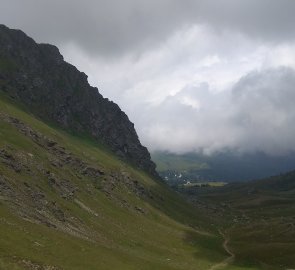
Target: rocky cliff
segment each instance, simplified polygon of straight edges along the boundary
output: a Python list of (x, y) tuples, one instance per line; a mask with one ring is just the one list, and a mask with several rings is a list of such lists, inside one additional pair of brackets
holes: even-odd
[(76, 133), (89, 135), (106, 145), (117, 155), (121, 158), (144, 170), (152, 175), (157, 176), (154, 163), (151, 160), (149, 152), (145, 147), (141, 145), (133, 125), (129, 120), (126, 114), (122, 112), (118, 105), (103, 97), (99, 92), (97, 88), (90, 86), (84, 73), (79, 71), (72, 65), (65, 62), (57, 47), (46, 44), (38, 44), (20, 30), (12, 30), (3, 25), (0, 25), (0, 89), (5, 92), (11, 97), (25, 104), (28, 109), (43, 120), (54, 122), (63, 128), (71, 130)]

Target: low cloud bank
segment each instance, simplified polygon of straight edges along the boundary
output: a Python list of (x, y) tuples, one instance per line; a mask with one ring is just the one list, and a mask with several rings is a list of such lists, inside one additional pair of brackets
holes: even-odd
[(295, 108), (294, 104), (295, 96), (295, 72), (292, 68), (281, 67), (274, 69), (269, 69), (261, 71), (254, 71), (243, 77), (228, 91), (217, 93), (210, 92), (209, 86), (205, 84), (197, 86), (187, 87), (175, 95), (167, 97), (164, 101), (153, 107), (147, 106), (144, 113), (136, 121), (140, 136), (151, 150), (167, 150), (178, 153), (193, 151), (201, 152), (209, 154), (216, 151), (233, 150), (240, 152), (250, 152), (261, 151), (271, 155), (283, 155), (295, 150)]

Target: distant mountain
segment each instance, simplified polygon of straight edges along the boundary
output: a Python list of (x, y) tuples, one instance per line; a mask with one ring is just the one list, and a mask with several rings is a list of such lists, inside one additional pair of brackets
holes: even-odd
[(178, 155), (166, 152), (156, 152), (152, 154), (152, 158), (157, 166), (157, 170), (161, 176), (167, 179), (171, 183), (190, 181), (206, 180), (213, 181), (224, 181), (228, 182), (249, 180), (262, 178), (286, 172), (295, 169), (295, 153), (291, 153), (285, 156), (270, 156), (260, 152), (258, 153), (240, 155), (233, 152), (218, 153), (209, 156), (193, 153)]
[(0, 25), (0, 85), (3, 91), (8, 94), (11, 98), (21, 101), (33, 113), (44, 120), (49, 121), (57, 125), (66, 129), (71, 130), (79, 134), (89, 136), (106, 145), (118, 156), (151, 174), (157, 176), (154, 163), (150, 160), (150, 155), (147, 149), (141, 145), (133, 125), (129, 120), (126, 114), (120, 110), (119, 106), (105, 98), (99, 93), (98, 89), (90, 86), (84, 73), (79, 71), (75, 67), (64, 61), (56, 46), (45, 44), (38, 44), (20, 30), (12, 30), (3, 25)]

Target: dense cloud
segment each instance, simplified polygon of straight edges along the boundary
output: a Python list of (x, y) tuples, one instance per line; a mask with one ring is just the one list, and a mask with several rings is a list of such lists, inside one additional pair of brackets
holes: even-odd
[(240, 152), (250, 152), (261, 151), (273, 155), (282, 155), (295, 150), (295, 128), (293, 124), (295, 120), (295, 109), (294, 105), (295, 95), (295, 70), (288, 68), (267, 69), (260, 72), (254, 71), (242, 78), (233, 86), (232, 90), (215, 94), (209, 92), (207, 84), (196, 88), (184, 89), (176, 95), (169, 97), (158, 106), (148, 108), (143, 122), (146, 126), (140, 128), (145, 134), (146, 142), (151, 148), (163, 150), (171, 149), (180, 153), (193, 150), (209, 154), (213, 152), (231, 149)]
[(234, 87), (231, 103), (235, 109), (233, 118), (233, 124), (239, 128), (239, 139), (237, 147), (239, 147), (243, 150), (254, 150), (259, 149), (271, 154), (283, 154), (291, 150), (295, 151), (295, 128), (294, 124), (295, 118), (295, 108), (294, 104), (295, 96), (295, 73), (294, 69), (281, 67), (276, 69), (266, 70), (262, 72), (253, 72), (242, 78)]
[(294, 27), (295, 21), (294, 13), (295, 4), (293, 0), (208, 0), (139, 0), (126, 0), (122, 1), (108, 0), (53, 0), (49, 1), (41, 0), (1, 0), (0, 19), (11, 27), (21, 28), (39, 40), (54, 43), (59, 45), (69, 42), (74, 42), (89, 52), (105, 56), (118, 55), (128, 52), (142, 52), (151, 46), (155, 46), (167, 38), (176, 31), (189, 25), (197, 24), (206, 25), (217, 31), (223, 31), (234, 30), (261, 39), (277, 42), (277, 41), (294, 39), (295, 35)]
[(161, 0), (127, 0), (123, 1), (103, 0), (55, 0), (49, 1), (25, 0), (1, 0), (0, 14), (1, 22), (15, 28), (20, 28), (38, 41), (54, 43), (59, 46), (66, 59), (88, 74), (90, 83), (99, 87), (100, 93), (118, 103), (134, 123), (142, 142), (152, 150), (167, 150), (179, 153), (194, 151), (209, 153), (230, 149), (242, 152), (262, 151), (271, 154), (284, 154), (295, 149), (295, 130), (293, 126), (295, 110), (292, 103), (295, 99), (295, 17), (293, 13), (295, 9), (295, 1), (291, 0)]

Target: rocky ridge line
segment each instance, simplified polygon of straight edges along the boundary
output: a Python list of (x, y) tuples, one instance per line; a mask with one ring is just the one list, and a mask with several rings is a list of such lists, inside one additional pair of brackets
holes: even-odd
[(106, 145), (118, 156), (154, 176), (158, 177), (155, 169), (155, 165), (152, 161), (148, 149), (141, 145), (133, 125), (130, 121), (125, 113), (120, 109), (118, 105), (103, 97), (99, 92), (97, 88), (90, 86), (84, 73), (79, 71), (72, 65), (64, 61), (63, 57), (55, 46), (47, 44), (38, 44), (24, 33), (19, 30), (13, 30), (3, 25), (0, 25), (0, 90), (4, 91), (11, 97), (18, 100), (27, 106), (31, 112), (46, 121), (51, 121), (68, 130), (71, 130), (79, 134), (85, 134)]

